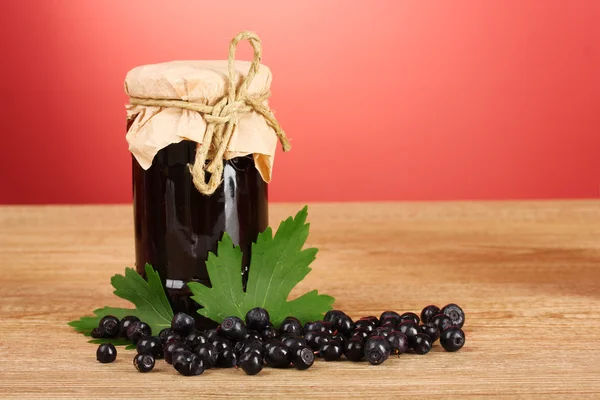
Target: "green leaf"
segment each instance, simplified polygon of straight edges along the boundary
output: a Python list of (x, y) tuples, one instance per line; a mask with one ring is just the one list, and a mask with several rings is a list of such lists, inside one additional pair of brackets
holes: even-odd
[(239, 316), (243, 311), (241, 307), (244, 301), (245, 295), (243, 291), (241, 275), (242, 257), (241, 249), (233, 244), (231, 237), (226, 232), (222, 239), (218, 244), (217, 255), (209, 253), (206, 265), (212, 287), (212, 289), (202, 284), (194, 282), (187, 283), (193, 295), (192, 299), (205, 307), (197, 312), (219, 323), (228, 316)]
[(112, 338), (100, 338), (98, 339), (93, 339), (88, 341), (88, 343), (97, 344), (107, 343), (111, 343), (116, 346), (126, 346), (126, 350), (132, 349), (136, 349), (136, 345), (132, 344), (132, 342), (126, 339)]
[[(115, 288), (114, 294), (132, 303), (136, 307), (131, 309), (108, 307), (101, 308), (93, 311), (94, 316), (86, 316), (68, 323), (77, 331), (89, 337), (92, 329), (98, 326), (99, 320), (106, 315), (113, 315), (120, 319), (128, 315), (133, 315), (150, 325), (153, 333), (157, 335), (160, 330), (170, 327), (173, 314), (172, 309), (165, 294), (159, 274), (147, 263), (145, 269), (147, 281), (134, 270), (130, 268), (125, 268), (125, 275), (114, 275), (111, 279), (111, 284)], [(101, 343), (109, 341), (116, 343), (111, 339), (99, 339), (93, 343)]]
[(217, 254), (209, 254), (207, 268), (212, 288), (196, 282), (190, 282), (188, 285), (193, 295), (192, 299), (202, 306), (198, 313), (220, 323), (227, 316), (237, 316), (243, 319), (247, 311), (255, 307), (264, 307), (269, 313), (273, 324), (277, 327), (286, 316), (295, 316), (303, 322), (321, 319), (324, 313), (332, 308), (334, 297), (320, 294), (316, 290), (305, 294), (292, 301), (287, 301), (290, 292), (310, 271), (309, 265), (316, 258), (317, 248), (302, 249), (309, 235), (309, 224), (305, 222), (309, 211), (305, 207), (294, 218), (290, 217), (281, 223), (274, 237), (270, 227), (258, 236), (257, 241), (253, 245), (246, 292), (243, 291), (241, 278), (242, 256), (241, 249), (234, 245), (229, 235), (225, 233), (217, 248)]

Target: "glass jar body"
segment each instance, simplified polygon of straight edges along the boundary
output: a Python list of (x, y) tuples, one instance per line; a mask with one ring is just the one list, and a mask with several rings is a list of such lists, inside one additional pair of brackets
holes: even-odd
[(259, 233), (265, 230), (268, 225), (268, 188), (255, 166), (251, 155), (224, 161), (223, 181), (214, 194), (208, 196), (200, 193), (193, 184), (188, 165), (194, 162), (197, 143), (188, 141), (168, 145), (157, 153), (150, 168), (145, 171), (133, 157), (133, 195), (135, 230), (136, 269), (143, 275), (145, 263), (149, 263), (160, 275), (170, 302), (175, 312), (185, 312), (195, 317), (199, 329), (206, 329), (215, 324), (195, 313), (199, 307), (191, 298), (186, 282), (193, 281), (211, 286), (205, 263), (209, 252), (216, 252), (218, 243), (224, 232), (228, 233), (235, 244), (240, 246), (244, 255), (240, 273), (245, 286), (251, 254), (251, 246)]

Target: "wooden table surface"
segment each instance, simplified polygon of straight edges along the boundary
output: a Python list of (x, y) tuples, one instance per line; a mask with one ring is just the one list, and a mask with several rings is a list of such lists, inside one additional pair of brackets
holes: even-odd
[[(109, 278), (134, 262), (131, 206), (35, 207), (0, 207), (0, 397), (31, 398), (163, 398), (201, 397), (256, 398), (396, 398), (403, 396), (415, 398), (504, 396), (511, 398), (600, 398), (600, 201), (548, 202), (317, 204), (309, 206), (311, 229), (309, 245), (321, 248), (311, 272), (293, 294), (316, 288), (337, 298), (336, 306), (353, 316), (376, 315), (385, 310), (418, 311), (427, 304), (459, 303), (466, 312), (466, 346), (457, 353), (445, 353), (438, 343), (429, 355), (406, 354), (375, 367), (364, 363), (318, 361), (309, 371), (264, 369), (258, 376), (247, 376), (240, 370), (210, 370), (198, 377), (182, 377), (161, 360), (153, 373), (139, 374), (130, 363), (134, 352), (121, 350), (115, 364), (99, 364), (95, 359), (95, 347), (65, 324), (103, 305), (127, 305), (112, 295)], [(301, 209), (301, 204), (279, 204), (271, 206), (272, 225)]]

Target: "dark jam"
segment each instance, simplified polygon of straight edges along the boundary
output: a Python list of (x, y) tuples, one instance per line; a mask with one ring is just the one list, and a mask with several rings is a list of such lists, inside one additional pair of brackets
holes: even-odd
[(196, 146), (195, 142), (184, 141), (176, 144), (172, 144), (157, 153), (149, 170), (144, 170), (133, 158), (133, 188), (135, 227), (136, 269), (143, 275), (145, 263), (149, 263), (160, 274), (168, 297), (175, 312), (182, 311), (194, 316), (200, 329), (211, 327), (213, 323), (197, 314), (198, 305), (191, 300), (187, 282), (194, 281), (211, 286), (205, 264), (209, 252), (216, 252), (217, 244), (225, 231), (230, 235), (234, 243), (239, 245), (243, 252), (243, 264), (240, 268), (240, 274), (245, 284), (250, 257), (251, 245), (268, 224), (267, 186), (256, 169), (251, 155), (224, 161), (223, 182), (214, 194), (209, 196), (201, 194), (193, 184), (188, 165), (194, 162)]

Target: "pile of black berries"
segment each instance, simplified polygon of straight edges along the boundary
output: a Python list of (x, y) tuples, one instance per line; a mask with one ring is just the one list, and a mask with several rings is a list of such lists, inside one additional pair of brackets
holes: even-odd
[[(352, 361), (366, 360), (374, 366), (385, 362), (389, 357), (411, 351), (417, 354), (427, 354), (438, 339), (446, 351), (453, 352), (462, 348), (465, 342), (465, 335), (462, 329), (465, 319), (464, 311), (457, 304), (449, 304), (441, 309), (433, 305), (425, 307), (420, 316), (410, 311), (401, 315), (393, 311), (384, 311), (380, 317), (370, 316), (354, 321), (342, 311), (336, 310), (329, 311), (322, 321), (309, 322), (302, 326), (299, 320), (293, 317), (285, 318), (277, 330), (271, 323), (268, 312), (261, 308), (254, 308), (248, 312), (244, 321), (237, 317), (226, 317), (218, 328), (204, 331), (195, 330), (195, 320), (187, 314), (178, 313), (173, 317), (171, 328), (163, 329), (157, 336), (153, 336), (149, 325), (132, 316), (125, 317), (120, 321), (114, 316), (105, 316), (91, 333), (93, 337), (106, 338), (123, 337), (136, 344), (137, 354), (132, 362), (140, 372), (150, 372), (154, 367), (156, 360), (162, 358), (182, 375), (189, 376), (200, 375), (208, 368), (240, 368), (249, 375), (258, 374), (265, 365), (274, 368), (287, 368), (292, 366), (300, 370), (309, 369), (317, 356), (327, 361), (341, 360), (342, 356)], [(115, 361), (117, 355), (115, 347), (108, 342), (99, 346), (97, 353), (97, 360), (104, 363)]]

